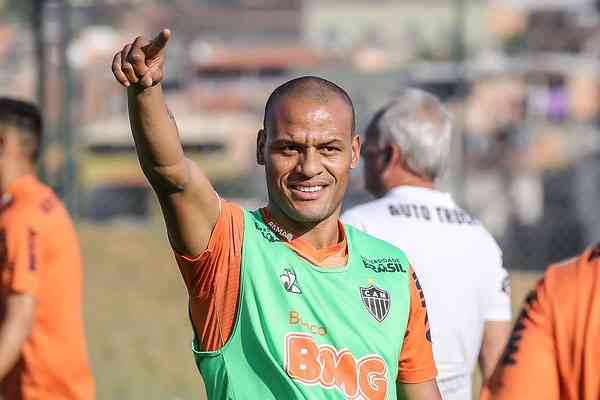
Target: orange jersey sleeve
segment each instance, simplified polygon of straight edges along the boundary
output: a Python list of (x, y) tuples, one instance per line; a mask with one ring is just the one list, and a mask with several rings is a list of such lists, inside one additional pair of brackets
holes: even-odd
[(38, 241), (38, 233), (35, 227), (30, 222), (28, 216), (19, 213), (18, 217), (7, 219), (3, 225), (0, 234), (0, 240), (2, 240), (4, 262), (7, 268), (2, 272), (6, 274), (4, 281), (7, 287), (15, 292), (36, 295), (38, 290), (39, 283), (40, 255)]
[(506, 349), (492, 377), (482, 392), (481, 399), (518, 399), (547, 400), (570, 399), (595, 400), (600, 398), (600, 343), (598, 339), (600, 332), (600, 246), (588, 249), (578, 257), (563, 263), (550, 266), (542, 279), (528, 297), (516, 323)]
[(400, 356), (397, 380), (402, 383), (421, 383), (435, 378), (437, 374), (437, 370), (434, 362), (430, 331), (425, 299), (424, 295), (416, 274), (412, 268), (408, 269), (411, 276), (410, 283), (410, 313), (406, 332)]
[(546, 283), (543, 278), (538, 283), (536, 288), (526, 297), (525, 304), (516, 322), (511, 336), (495, 372), (490, 381), (482, 391), (481, 399), (514, 399), (518, 398), (529, 399), (543, 399), (548, 400), (559, 399), (557, 363), (552, 328), (552, 313), (548, 300)]
[(200, 255), (196, 257), (189, 257), (175, 253), (178, 264), (189, 294), (190, 302), (190, 315), (201, 351), (215, 351), (221, 348), (229, 338), (234, 326), (239, 298), (241, 259), (244, 223), (243, 211), (240, 207), (228, 202), (222, 201), (222, 208), (215, 226), (210, 237), (207, 249)]

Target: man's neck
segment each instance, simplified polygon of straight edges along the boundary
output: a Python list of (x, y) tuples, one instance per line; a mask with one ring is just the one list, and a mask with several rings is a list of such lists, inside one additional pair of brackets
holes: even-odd
[(395, 188), (399, 187), (408, 186), (419, 187), (429, 189), (433, 189), (434, 185), (434, 182), (428, 179), (423, 178), (415, 175), (410, 174), (406, 174), (403, 178), (390, 183), (386, 189), (386, 193)]
[(294, 235), (294, 239), (300, 238), (315, 249), (322, 249), (337, 244), (340, 240), (340, 235), (338, 222), (339, 218), (339, 209), (330, 216), (324, 220), (317, 223), (305, 223), (292, 220), (276, 206), (269, 202), (267, 209), (271, 218), (276, 224), (281, 226), (283, 230), (288, 231)]

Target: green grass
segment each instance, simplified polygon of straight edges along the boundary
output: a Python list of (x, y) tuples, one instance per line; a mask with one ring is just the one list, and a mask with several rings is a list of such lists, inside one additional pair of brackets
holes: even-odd
[[(191, 350), (192, 333), (187, 315), (187, 294), (166, 239), (162, 222), (141, 225), (115, 224), (98, 226), (80, 223), (79, 228), (85, 264), (85, 316), (89, 349), (97, 382), (98, 399), (156, 400), (195, 399), (205, 399), (204, 389), (193, 361)], [(515, 315), (525, 295), (540, 274), (532, 273), (512, 273), (513, 300)]]
[(97, 382), (98, 399), (166, 399), (193, 399), (204, 398), (204, 389), (194, 364), (191, 349), (192, 334), (188, 320), (186, 291), (165, 238), (162, 225), (158, 224), (135, 226), (120, 225), (102, 226), (80, 225), (82, 247), (85, 263), (85, 316), (89, 349)]

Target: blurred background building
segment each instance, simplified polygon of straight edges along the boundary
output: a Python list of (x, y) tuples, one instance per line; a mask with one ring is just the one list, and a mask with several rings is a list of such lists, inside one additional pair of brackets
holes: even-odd
[[(169, 52), (167, 91), (169, 103), (177, 117), (186, 149), (206, 170), (226, 196), (248, 198), (251, 205), (263, 201), (262, 179), (253, 159), (255, 133), (261, 123), (264, 102), (271, 90), (290, 77), (306, 74), (323, 75), (347, 88), (356, 102), (360, 128), (366, 124), (368, 115), (405, 86), (419, 86), (440, 95), (451, 106), (456, 120), (456, 158), (447, 183), (466, 208), (478, 215), (502, 242), (508, 266), (537, 269), (553, 258), (572, 255), (584, 244), (600, 237), (600, 222), (594, 207), (598, 202), (598, 138), (600, 27), (599, 2), (583, 0), (418, 0), (216, 0), (138, 1), (98, 0), (1, 2), (0, 44), (2, 93), (31, 98), (42, 96), (50, 133), (45, 168), (49, 181), (71, 198), (70, 206), (84, 217), (102, 221), (117, 217), (147, 218), (155, 208), (135, 160), (129, 132), (124, 92), (113, 82), (109, 66), (113, 52), (140, 32), (150, 36), (164, 26), (175, 31)], [(365, 200), (358, 174), (347, 204)], [(39, 60), (42, 64), (43, 88), (38, 84)], [(42, 60), (35, 49), (45, 49)], [(69, 144), (65, 147), (64, 136), (69, 135)]]
[[(145, 219), (156, 210), (135, 160), (128, 125), (125, 96), (111, 76), (109, 65), (113, 52), (140, 32), (150, 36), (164, 26), (175, 31), (169, 50), (168, 79), (165, 83), (169, 103), (176, 114), (187, 152), (205, 168), (225, 196), (248, 199), (248, 205), (264, 201), (261, 173), (253, 159), (255, 133), (261, 123), (264, 102), (272, 89), (290, 77), (306, 74), (320, 74), (345, 86), (356, 102), (361, 129), (372, 112), (405, 86), (419, 86), (440, 95), (452, 108), (456, 122), (456, 158), (446, 182), (465, 207), (481, 218), (503, 244), (508, 267), (539, 268), (549, 260), (574, 254), (582, 245), (600, 237), (600, 218), (594, 209), (599, 199), (598, 156), (600, 23), (598, 2), (586, 0), (413, 0), (202, 0), (150, 1), (146, 0), (4, 1), (0, 2), (4, 17), (0, 20), (1, 92), (27, 98), (41, 98), (50, 128), (45, 170), (49, 181), (69, 197), (71, 208), (85, 218), (102, 221), (118, 217)], [(365, 200), (358, 172), (347, 201), (348, 205)]]

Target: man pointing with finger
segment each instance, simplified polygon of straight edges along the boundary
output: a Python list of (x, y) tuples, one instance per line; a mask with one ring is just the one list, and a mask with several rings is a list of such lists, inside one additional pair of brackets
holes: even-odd
[(200, 169), (184, 156), (173, 116), (166, 107), (161, 86), (167, 41), (172, 34), (165, 29), (151, 42), (138, 38), (115, 55), (112, 69), (117, 80), (127, 88), (130, 120), (141, 167), (156, 193), (164, 215), (169, 238), (189, 293), (190, 314), (195, 334), (194, 353), (210, 399), (397, 399), (396, 382), (402, 383), (409, 399), (441, 399), (435, 382), (436, 370), (433, 360), (423, 293), (403, 251), (339, 222), (341, 203), (351, 170), (358, 162), (361, 141), (354, 131), (354, 106), (345, 91), (331, 82), (315, 77), (303, 77), (284, 83), (273, 92), (266, 103), (263, 129), (257, 133), (257, 162), (265, 167), (269, 201), (266, 208), (250, 212), (220, 198)]

